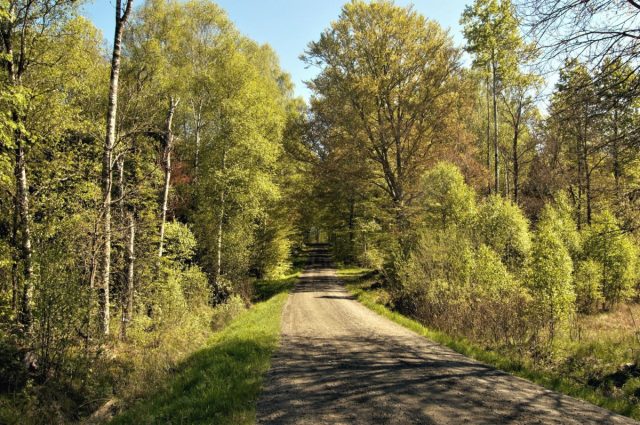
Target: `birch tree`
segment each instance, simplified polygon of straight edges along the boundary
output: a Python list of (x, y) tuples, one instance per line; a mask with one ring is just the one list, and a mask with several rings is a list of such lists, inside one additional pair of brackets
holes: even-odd
[(110, 332), (110, 306), (111, 262), (111, 221), (113, 152), (116, 141), (116, 123), (118, 100), (118, 91), (121, 60), (122, 40), (125, 27), (132, 8), (133, 0), (116, 0), (115, 15), (115, 28), (113, 48), (112, 52), (106, 124), (106, 134), (103, 154), (102, 169), (103, 216), (102, 220), (103, 242), (102, 269), (100, 295), (100, 317), (101, 331), (107, 336)]
[[(34, 141), (35, 135), (29, 134), (25, 121), (29, 99), (29, 89), (28, 73), (37, 69), (51, 67), (50, 63), (41, 61), (47, 53), (47, 39), (61, 35), (65, 24), (72, 16), (76, 2), (72, 0), (57, 1), (49, 0), (12, 0), (3, 2), (0, 14), (1, 61), (7, 80), (10, 94), (9, 103), (12, 134), (9, 147), (13, 150), (15, 190), (14, 197), (14, 238), (20, 256), (13, 261), (21, 264), (21, 272), (24, 282), (20, 298), (19, 321), (25, 332), (30, 333), (33, 325), (32, 303), (34, 270), (32, 257), (33, 251), (30, 211), (30, 201), (27, 156), (28, 150)], [(18, 273), (18, 267), (14, 267), (14, 275)]]

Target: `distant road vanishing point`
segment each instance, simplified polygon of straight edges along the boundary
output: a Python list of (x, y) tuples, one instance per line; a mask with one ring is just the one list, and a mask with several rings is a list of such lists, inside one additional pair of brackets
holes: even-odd
[(273, 359), (257, 409), (257, 423), (262, 424), (574, 424), (638, 424), (633, 420), (613, 413), (583, 401), (551, 391), (478, 362), (428, 340), (374, 313), (353, 299), (340, 284), (326, 249), (318, 249), (313, 252), (308, 266), (283, 310), (281, 347)]

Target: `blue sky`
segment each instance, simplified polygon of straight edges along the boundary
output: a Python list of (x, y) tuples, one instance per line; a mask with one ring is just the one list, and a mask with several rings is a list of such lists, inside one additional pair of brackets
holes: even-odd
[[(341, 7), (347, 0), (220, 0), (215, 2), (226, 10), (230, 18), (242, 33), (260, 43), (269, 43), (279, 55), (282, 68), (291, 75), (296, 87), (296, 94), (308, 98), (309, 92), (302, 82), (316, 75), (317, 69), (305, 69), (305, 65), (298, 59), (309, 41), (318, 39), (320, 33), (339, 15)], [(414, 4), (415, 9), (427, 17), (437, 21), (445, 28), (449, 28), (457, 44), (462, 45), (463, 39), (458, 21), (468, 0), (413, 0), (395, 0), (398, 5)], [(114, 0), (95, 0), (86, 5), (83, 12), (103, 33), (107, 39), (112, 39), (114, 14)], [(140, 6), (145, 0), (134, 0), (134, 5)]]

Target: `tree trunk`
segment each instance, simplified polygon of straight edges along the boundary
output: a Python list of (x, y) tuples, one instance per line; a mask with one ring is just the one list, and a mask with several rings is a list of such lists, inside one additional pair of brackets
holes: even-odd
[[(12, 250), (12, 311), (17, 319), (19, 312), (19, 264), (20, 260), (16, 249)], [(12, 225), (12, 246), (17, 247), (19, 243), (18, 238), (18, 226), (19, 212), (17, 202), (14, 202), (14, 207)]]
[(582, 182), (583, 172), (582, 143), (581, 138), (578, 138), (578, 142), (576, 144), (576, 153), (578, 166), (577, 179), (578, 179), (577, 184), (578, 192), (576, 205), (577, 215), (577, 229), (581, 231), (583, 221), (582, 218), (582, 208), (583, 186)]
[[(15, 233), (16, 237), (16, 246), (19, 250), (19, 258), (22, 263), (24, 279), (18, 317), (18, 321), (26, 333), (31, 333), (33, 319), (31, 307), (33, 287), (32, 245), (29, 218), (29, 191), (26, 170), (25, 143), (24, 136), (20, 130), (23, 123), (23, 117), (18, 109), (12, 109), (12, 119), (17, 129), (14, 132), (14, 140), (16, 145), (14, 170), (15, 180), (15, 212), (17, 216)], [(7, 62), (7, 68), (10, 84), (17, 90), (21, 85), (21, 77), (24, 71), (24, 52), (20, 52), (17, 68), (11, 60)], [(8, 34), (4, 34), (5, 43), (9, 43), (6, 47), (6, 54), (13, 59), (13, 52), (11, 44), (10, 30)], [(23, 39), (21, 42), (23, 46), (26, 41)]]
[(124, 157), (121, 156), (118, 160), (116, 164), (117, 169), (118, 173), (118, 202), (120, 218), (123, 222), (125, 217), (124, 208), (125, 207), (124, 202)]
[(107, 335), (111, 332), (109, 328), (110, 316), (110, 303), (109, 299), (110, 283), (111, 249), (111, 200), (112, 178), (112, 160), (116, 137), (116, 124), (120, 62), (121, 48), (124, 26), (130, 12), (133, 0), (126, 0), (126, 6), (123, 13), (122, 6), (122, 0), (116, 0), (116, 11), (114, 41), (112, 55), (106, 127), (106, 133), (102, 165), (103, 222), (103, 234), (104, 242), (103, 247), (102, 270), (100, 294), (100, 326), (103, 334)]
[(592, 204), (591, 181), (591, 171), (587, 166), (586, 176), (585, 174), (586, 192), (586, 221), (587, 225), (591, 226), (592, 216)]
[(197, 186), (199, 177), (200, 148), (201, 142), (202, 118), (202, 101), (200, 101), (197, 106), (193, 105), (195, 120), (195, 150), (194, 173), (194, 185)]
[(32, 329), (33, 322), (33, 318), (31, 306), (33, 293), (33, 276), (32, 253), (31, 237), (29, 219), (29, 196), (26, 171), (25, 146), (21, 136), (18, 136), (17, 141), (15, 173), (16, 181), (16, 195), (22, 234), (20, 248), (24, 271), (24, 280), (19, 320), (22, 325), (25, 332), (30, 333)]
[(619, 140), (618, 113), (617, 108), (614, 107), (614, 133), (612, 146), (613, 166), (613, 172), (614, 176), (616, 197), (616, 201), (620, 202), (620, 180), (622, 173), (619, 155)]
[[(491, 123), (491, 116), (490, 87), (489, 76), (487, 73), (486, 80), (486, 101), (487, 109), (486, 132), (486, 161), (487, 171), (490, 172), (491, 168), (491, 129), (490, 131)], [(488, 180), (488, 192), (491, 193), (492, 188), (490, 178)]]
[(512, 146), (513, 176), (513, 197), (514, 203), (518, 204), (519, 190), (519, 160), (518, 155), (519, 133), (519, 123), (514, 128), (514, 134)]
[(349, 217), (348, 221), (349, 237), (349, 254), (351, 258), (354, 251), (354, 240), (355, 238), (354, 233), (355, 221), (354, 223), (355, 217), (355, 201), (353, 197), (350, 197), (349, 202)]
[(223, 190), (220, 195), (220, 213), (218, 223), (217, 248), (216, 278), (216, 283), (222, 272), (222, 254), (223, 232), (223, 224), (225, 209), (225, 196)]
[(518, 132), (517, 128), (513, 135), (513, 202), (518, 203), (518, 186), (520, 183), (520, 164), (518, 161)]
[(169, 194), (171, 173), (171, 154), (173, 147), (173, 135), (172, 126), (174, 114), (179, 101), (170, 96), (169, 107), (166, 122), (163, 158), (163, 166), (165, 174), (162, 203), (159, 250), (159, 257), (162, 257), (163, 253), (163, 248), (164, 236)]
[(592, 207), (591, 179), (591, 171), (589, 165), (588, 157), (589, 153), (588, 148), (588, 128), (587, 128), (589, 120), (588, 114), (585, 114), (584, 122), (583, 135), (583, 141), (582, 145), (583, 151), (583, 164), (585, 176), (585, 186), (586, 208), (586, 222), (589, 227), (591, 225)]
[(131, 321), (133, 309), (134, 283), (135, 259), (135, 238), (136, 232), (135, 213), (129, 213), (129, 236), (127, 246), (127, 262), (126, 285), (126, 290), (124, 291), (124, 298), (122, 301), (122, 319), (120, 333), (120, 338), (124, 340), (126, 337), (126, 331), (128, 326)]
[(494, 190), (497, 195), (499, 192), (499, 164), (498, 127), (497, 114), (497, 67), (495, 55), (495, 49), (494, 49), (491, 56), (492, 70), (492, 94), (493, 110), (494, 132), (494, 179), (495, 185)]
[[(220, 194), (220, 211), (218, 223), (217, 246), (217, 256), (216, 273), (216, 277), (215, 282), (217, 283), (219, 278), (222, 273), (222, 256), (223, 234), (223, 226), (225, 210), (225, 190), (222, 186)], [(226, 167), (226, 151), (223, 151), (222, 155), (221, 168), (224, 171)]]

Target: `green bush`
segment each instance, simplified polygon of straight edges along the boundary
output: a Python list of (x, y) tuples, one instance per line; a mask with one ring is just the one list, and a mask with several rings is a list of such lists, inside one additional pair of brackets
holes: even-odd
[(423, 205), (427, 225), (434, 228), (445, 228), (451, 225), (461, 226), (469, 223), (475, 212), (475, 191), (465, 183), (463, 175), (455, 165), (445, 162), (440, 162), (433, 168), (425, 173), (422, 179)]
[(595, 313), (604, 301), (604, 296), (602, 292), (602, 265), (596, 261), (591, 259), (586, 259), (588, 260), (577, 262), (574, 277), (576, 297), (576, 308), (578, 312), (585, 314)]
[(608, 211), (594, 217), (594, 223), (586, 232), (584, 248), (584, 255), (588, 258), (598, 261), (602, 266), (602, 289), (607, 310), (611, 308), (616, 304), (628, 300), (634, 293), (637, 280), (637, 263), (638, 251), (629, 236), (623, 233), (615, 217)]
[(493, 298), (501, 298), (510, 292), (513, 287), (518, 285), (517, 281), (509, 272), (502, 262), (499, 255), (491, 248), (483, 244), (479, 248), (476, 253), (472, 279), (473, 281), (474, 292), (477, 296)]
[(367, 247), (367, 250), (361, 252), (358, 258), (358, 262), (362, 267), (374, 270), (379, 270), (383, 267), (384, 263), (384, 256), (382, 251), (375, 246)]
[(213, 330), (218, 330), (222, 329), (247, 308), (242, 298), (236, 295), (232, 295), (225, 303), (216, 306), (214, 314), (212, 319), (211, 326)]
[(196, 238), (187, 225), (184, 224), (177, 221), (166, 222), (165, 229), (165, 235), (164, 256), (171, 260), (183, 263), (188, 262), (192, 260), (197, 246)]
[(479, 241), (486, 244), (499, 254), (511, 272), (516, 271), (526, 265), (531, 249), (531, 240), (528, 221), (519, 207), (510, 201), (497, 195), (492, 195), (481, 204), (476, 221), (476, 228)]
[(285, 227), (277, 225), (268, 225), (264, 223), (257, 230), (253, 250), (252, 267), (257, 278), (277, 279), (283, 276), (291, 267), (289, 260), (291, 249), (291, 242), (289, 238)]
[(543, 209), (540, 215), (539, 222), (551, 226), (563, 243), (574, 261), (578, 259), (582, 251), (582, 239), (575, 222), (573, 218), (573, 208), (570, 204), (566, 192), (560, 191), (555, 195), (553, 203), (546, 204)]
[(475, 254), (474, 266), (471, 280), (472, 284), (471, 298), (472, 302), (471, 309), (468, 315), (468, 331), (465, 336), (484, 341), (490, 342), (494, 345), (512, 345), (524, 343), (529, 333), (530, 328), (527, 313), (530, 297), (528, 291), (523, 287), (519, 280), (510, 273), (502, 262), (499, 255), (489, 247), (485, 245), (481, 245)]
[(575, 294), (572, 282), (573, 267), (571, 258), (566, 248), (552, 226), (546, 225), (540, 225), (535, 235), (531, 262), (527, 282), (532, 294), (537, 319), (542, 327), (546, 327), (549, 331), (549, 336), (552, 341), (556, 331), (562, 327), (573, 312), (575, 307)]
[(381, 240), (381, 236), (383, 232), (380, 224), (374, 220), (364, 220), (360, 218), (356, 218), (355, 223), (355, 244), (356, 258), (359, 264), (363, 267), (378, 270), (383, 270), (385, 261), (385, 250), (379, 247), (383, 244)]
[(165, 267), (158, 280), (155, 281), (148, 285), (144, 300), (151, 317), (153, 321), (164, 326), (170, 326), (186, 311), (187, 305), (185, 295), (182, 288), (183, 278), (183, 272), (181, 269)]
[(470, 239), (458, 229), (452, 227), (443, 231), (424, 230), (420, 232), (414, 248), (406, 259), (399, 258), (397, 262), (397, 272), (400, 283), (395, 295), (397, 304), (403, 311), (439, 328), (454, 329), (460, 324), (463, 313), (461, 309), (466, 303), (473, 263), (473, 251)]

